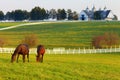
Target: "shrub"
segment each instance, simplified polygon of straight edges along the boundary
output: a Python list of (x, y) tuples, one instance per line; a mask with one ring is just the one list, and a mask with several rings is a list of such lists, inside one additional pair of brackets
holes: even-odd
[(0, 38), (0, 47), (3, 47), (5, 43), (5, 40), (2, 38)]
[(97, 36), (93, 38), (92, 41), (92, 46), (94, 46), (96, 48), (102, 48), (102, 43), (104, 43), (104, 37), (102, 36)]
[(105, 33), (104, 34), (104, 35), (97, 36), (93, 37), (92, 42), (92, 46), (94, 46), (96, 48), (102, 48), (106, 46), (109, 47), (116, 45), (119, 45), (119, 42), (120, 38), (118, 34), (117, 33), (109, 32), (110, 33), (107, 32)]
[(38, 39), (36, 35), (34, 34), (28, 34), (30, 35), (26, 35), (25, 37), (22, 41), (22, 43), (24, 43), (30, 46), (31, 47), (33, 47), (37, 45)]
[(119, 35), (116, 33), (106, 33), (105, 32), (104, 37), (106, 43), (105, 44), (109, 47), (113, 46), (114, 45), (119, 45), (119, 41), (120, 39)]

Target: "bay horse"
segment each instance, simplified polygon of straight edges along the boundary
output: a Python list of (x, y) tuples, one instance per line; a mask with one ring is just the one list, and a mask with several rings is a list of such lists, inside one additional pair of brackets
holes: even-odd
[(37, 48), (37, 52), (36, 61), (39, 62), (43, 62), (43, 58), (45, 51), (45, 49), (43, 45), (38, 45)]
[(16, 48), (14, 52), (11, 57), (11, 62), (14, 62), (16, 59), (16, 55), (17, 57), (17, 63), (18, 61), (19, 55), (22, 55), (23, 57), (23, 62), (25, 62), (25, 55), (27, 55), (28, 63), (29, 61), (29, 48), (27, 44), (19, 44)]

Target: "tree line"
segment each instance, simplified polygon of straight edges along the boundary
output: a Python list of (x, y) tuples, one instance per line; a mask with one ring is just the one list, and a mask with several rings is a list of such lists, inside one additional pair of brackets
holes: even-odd
[(78, 15), (76, 11), (72, 11), (71, 9), (66, 10), (64, 9), (56, 9), (58, 10), (55, 9), (47, 10), (43, 8), (38, 7), (34, 7), (29, 13), (27, 10), (22, 10), (20, 9), (14, 10), (10, 12), (8, 11), (5, 15), (2, 10), (1, 12), (0, 10), (0, 20), (12, 20), (16, 21), (29, 20), (42, 20), (49, 19), (64, 20), (66, 19), (71, 20), (78, 20)]

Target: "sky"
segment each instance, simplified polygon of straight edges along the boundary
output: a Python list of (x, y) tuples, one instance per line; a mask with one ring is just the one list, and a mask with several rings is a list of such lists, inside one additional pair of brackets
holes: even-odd
[(44, 8), (48, 10), (53, 9), (51, 8), (58, 9), (62, 9), (64, 8), (65, 10), (70, 9), (72, 9), (72, 11), (77, 11), (78, 13), (82, 12), (80, 11), (87, 8), (85, 7), (89, 7), (90, 10), (94, 5), (96, 8), (97, 9), (101, 8), (102, 10), (106, 5), (107, 9), (112, 10), (113, 14), (116, 14), (118, 17), (120, 21), (120, 12), (119, 14), (120, 10), (120, 0), (0, 0), (0, 10), (1, 10), (5, 13), (8, 11), (17, 10), (15, 9), (20, 9), (30, 11), (32, 11), (30, 10), (36, 6), (40, 6), (38, 7)]

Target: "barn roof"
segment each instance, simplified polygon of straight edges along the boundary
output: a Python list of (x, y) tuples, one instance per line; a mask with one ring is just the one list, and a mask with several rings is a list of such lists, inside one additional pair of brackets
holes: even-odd
[[(97, 10), (99, 11), (94, 11), (97, 12), (101, 15), (102, 20), (103, 19), (107, 18), (111, 10)], [(93, 11), (89, 11), (83, 10), (88, 16), (89, 18), (93, 19), (94, 15), (94, 13)]]
[(92, 18), (94, 13), (95, 12), (83, 10), (88, 16), (90, 18)]

